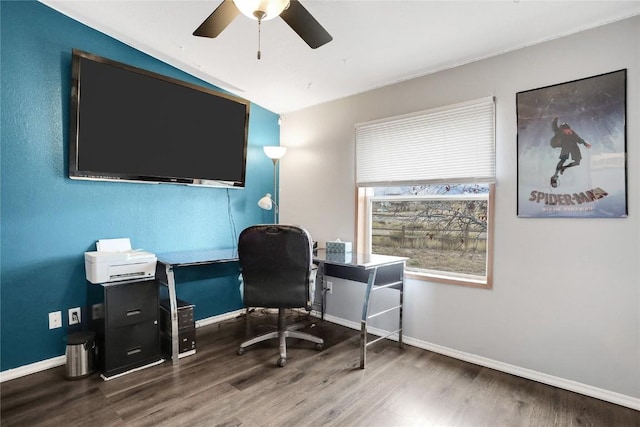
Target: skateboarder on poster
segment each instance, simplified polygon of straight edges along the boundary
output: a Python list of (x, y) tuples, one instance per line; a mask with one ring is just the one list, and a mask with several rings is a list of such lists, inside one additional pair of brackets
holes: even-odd
[[(578, 144), (582, 144), (588, 149), (592, 146), (577, 135), (567, 123), (562, 123), (559, 127), (557, 117), (552, 120), (552, 127), (554, 134), (550, 141), (550, 145), (555, 148), (561, 148), (560, 159), (556, 166), (555, 172), (551, 179), (550, 185), (554, 188), (558, 186), (558, 174), (562, 175), (567, 168), (578, 166), (582, 158), (581, 152)], [(565, 165), (565, 161), (569, 159), (571, 155), (572, 162)]]

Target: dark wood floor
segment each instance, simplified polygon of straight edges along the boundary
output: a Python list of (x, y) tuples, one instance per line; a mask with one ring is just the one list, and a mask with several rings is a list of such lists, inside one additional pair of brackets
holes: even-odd
[[(358, 332), (334, 324), (318, 322), (308, 330), (325, 338), (325, 349), (318, 353), (311, 343), (291, 340), (286, 368), (276, 368), (277, 350), (275, 342), (256, 345), (241, 356), (236, 355), (237, 346), (246, 333), (243, 318), (197, 329), (197, 354), (182, 359), (178, 368), (167, 362), (104, 383), (97, 374), (83, 380), (67, 381), (63, 379), (64, 367), (55, 368), (1, 384), (1, 426), (12, 426), (389, 426), (640, 426), (640, 412), (408, 346), (402, 351), (395, 342), (381, 341), (369, 350), (366, 370), (359, 369)], [(274, 318), (257, 311), (251, 317), (251, 325), (264, 323)]]

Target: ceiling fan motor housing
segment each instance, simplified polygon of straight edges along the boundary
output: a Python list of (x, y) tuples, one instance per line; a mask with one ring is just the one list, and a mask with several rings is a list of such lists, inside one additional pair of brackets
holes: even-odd
[(263, 21), (272, 19), (280, 15), (290, 5), (290, 0), (233, 0), (236, 6), (241, 13), (246, 16), (259, 21)]

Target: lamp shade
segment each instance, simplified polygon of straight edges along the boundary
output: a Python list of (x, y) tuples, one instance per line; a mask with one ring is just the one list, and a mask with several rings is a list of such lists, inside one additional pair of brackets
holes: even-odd
[(286, 154), (287, 148), (288, 147), (280, 146), (264, 146), (263, 149), (265, 153), (270, 159), (275, 160), (280, 159)]
[(239, 11), (244, 15), (252, 19), (264, 21), (272, 19), (280, 15), (289, 5), (290, 0), (233, 0)]
[(258, 206), (263, 209), (266, 210), (271, 210), (273, 206), (273, 202), (270, 193), (268, 193), (258, 201)]

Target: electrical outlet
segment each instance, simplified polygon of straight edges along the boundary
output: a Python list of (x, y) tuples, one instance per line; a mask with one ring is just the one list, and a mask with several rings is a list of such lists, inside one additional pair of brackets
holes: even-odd
[(330, 294), (332, 294), (333, 283), (328, 281), (326, 283), (326, 292)]
[(75, 307), (77, 308), (72, 308), (68, 310), (68, 318), (69, 322), (68, 323), (69, 325), (80, 324), (81, 322), (81, 311), (80, 307)]
[(62, 312), (60, 311), (56, 311), (58, 312), (53, 312), (49, 313), (49, 329), (53, 329), (62, 327)]

